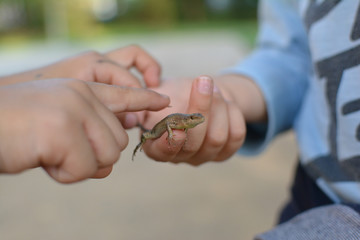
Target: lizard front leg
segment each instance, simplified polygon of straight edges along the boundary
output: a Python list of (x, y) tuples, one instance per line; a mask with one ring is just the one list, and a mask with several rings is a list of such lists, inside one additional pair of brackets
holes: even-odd
[(173, 132), (171, 128), (169, 123), (166, 123), (166, 127), (168, 134), (168, 142), (170, 146), (170, 141), (172, 140), (173, 136)]

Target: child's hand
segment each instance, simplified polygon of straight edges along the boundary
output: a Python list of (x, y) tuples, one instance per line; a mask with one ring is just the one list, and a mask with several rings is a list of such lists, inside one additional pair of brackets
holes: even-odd
[(193, 81), (190, 79), (184, 79), (172, 81), (164, 81), (162, 85), (155, 90), (165, 93), (171, 97), (171, 107), (159, 112), (149, 112), (145, 118), (144, 127), (151, 128), (164, 117), (171, 113), (202, 113), (205, 117), (205, 122), (188, 131), (187, 136), (184, 131), (174, 130), (173, 140), (169, 147), (166, 132), (161, 138), (154, 140), (148, 140), (143, 147), (147, 155), (152, 158), (159, 161), (169, 161), (174, 163), (185, 162), (194, 165), (199, 165), (205, 162), (212, 161), (221, 161), (227, 159), (237, 151), (243, 143), (246, 130), (244, 117), (238, 106), (234, 103), (230, 97), (225, 99), (223, 95), (218, 88), (214, 86), (213, 80), (208, 77), (202, 76)]
[(89, 52), (63, 60), (54, 64), (30, 71), (5, 77), (0, 80), (0, 85), (13, 84), (13, 83), (54, 78), (69, 78), (83, 80), (87, 81), (104, 83), (114, 85), (133, 87), (141, 87), (141, 83), (129, 70), (134, 67), (141, 73), (144, 79), (145, 83), (148, 87), (154, 87), (158, 86), (160, 82), (159, 78), (161, 70), (159, 64), (146, 52), (138, 46), (133, 45), (112, 51), (105, 54), (101, 54), (97, 52)]
[(113, 164), (118, 160), (120, 153), (128, 144), (128, 136), (114, 114), (126, 111), (159, 110), (169, 105), (169, 99), (149, 90), (113, 86), (97, 83), (87, 83), (79, 80), (63, 79), (51, 79), (53, 80), (33, 81), (0, 87), (0, 173), (14, 173), (40, 166), (44, 168), (51, 177), (60, 182), (65, 183), (74, 182), (93, 177), (98, 178), (106, 177), (111, 172)]

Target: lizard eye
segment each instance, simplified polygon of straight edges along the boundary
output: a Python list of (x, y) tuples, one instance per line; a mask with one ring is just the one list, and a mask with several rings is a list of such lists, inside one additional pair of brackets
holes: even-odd
[(194, 116), (189, 116), (191, 117), (189, 118), (193, 120), (194, 118)]

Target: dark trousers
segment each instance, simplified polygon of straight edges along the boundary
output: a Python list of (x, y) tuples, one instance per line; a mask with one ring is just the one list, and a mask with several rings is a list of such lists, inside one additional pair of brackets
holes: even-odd
[(310, 178), (303, 168), (300, 163), (299, 163), (296, 169), (295, 178), (291, 188), (291, 198), (290, 200), (281, 211), (278, 221), (279, 224), (289, 220), (298, 214), (303, 212), (309, 209), (325, 205), (333, 204), (332, 200), (327, 197), (320, 189), (315, 182), (315, 181)]
[[(278, 220), (278, 224), (285, 222), (289, 220), (295, 216), (309, 209), (335, 203), (325, 195), (312, 178), (311, 179), (300, 163), (299, 163), (296, 169), (295, 176), (291, 189), (291, 197), (288, 203), (284, 207), (281, 212)], [(360, 204), (344, 203), (340, 203), (352, 208), (360, 214)]]

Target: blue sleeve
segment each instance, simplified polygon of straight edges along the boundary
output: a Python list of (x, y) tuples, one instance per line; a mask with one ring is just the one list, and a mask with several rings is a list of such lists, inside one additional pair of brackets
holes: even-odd
[(308, 85), (308, 79), (312, 70), (306, 30), (303, 25), (297, 6), (297, 1), (283, 0), (265, 0), (260, 3), (259, 9), (260, 25), (257, 47), (249, 57), (237, 65), (225, 71), (227, 73), (232, 73), (244, 75), (249, 77), (255, 81), (264, 95), (267, 107), (268, 117), (268, 123), (263, 125), (249, 124), (247, 131), (247, 137), (245, 143), (239, 152), (245, 154), (249, 155), (261, 152), (277, 134), (292, 127), (296, 115), (299, 110), (300, 106)]

